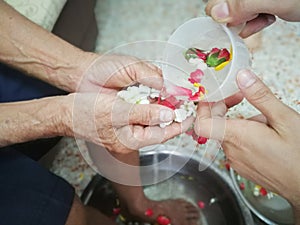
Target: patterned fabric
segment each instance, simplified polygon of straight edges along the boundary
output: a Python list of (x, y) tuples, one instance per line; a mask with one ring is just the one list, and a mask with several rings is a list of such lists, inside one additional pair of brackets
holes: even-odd
[(29, 19), (39, 25), (50, 31), (52, 30), (54, 25), (60, 14), (67, 0), (12, 0), (5, 0), (6, 2), (16, 9), (16, 10)]

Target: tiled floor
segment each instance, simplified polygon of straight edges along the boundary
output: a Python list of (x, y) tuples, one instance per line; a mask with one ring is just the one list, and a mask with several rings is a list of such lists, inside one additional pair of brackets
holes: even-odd
[[(204, 15), (204, 3), (199, 0), (180, 1), (168, 0), (153, 0), (149, 1), (137, 0), (98, 0), (96, 11), (100, 32), (97, 44), (97, 52), (105, 52), (122, 44), (140, 40), (167, 40), (172, 31), (182, 23), (193, 17)], [(279, 21), (267, 29), (262, 34), (261, 47), (252, 54), (253, 60), (252, 68), (271, 88), (283, 101), (295, 109), (300, 113), (300, 68), (299, 64), (300, 58), (300, 37), (299, 24), (295, 24)], [(77, 192), (80, 194), (88, 182), (93, 172), (82, 158), (78, 150), (78, 146), (84, 146), (84, 142), (77, 143), (71, 138), (65, 138), (56, 147), (59, 151), (51, 170), (63, 177), (76, 187)], [(244, 102), (231, 111), (231, 116), (243, 116), (247, 117), (256, 113), (256, 111), (248, 103)]]

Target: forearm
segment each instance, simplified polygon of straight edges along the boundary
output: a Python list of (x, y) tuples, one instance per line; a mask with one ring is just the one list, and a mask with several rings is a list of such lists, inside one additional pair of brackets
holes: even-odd
[(58, 136), (62, 136), (68, 133), (66, 126), (70, 117), (68, 107), (64, 100), (69, 96), (60, 96), (58, 97), (52, 97), (35, 100), (11, 103), (4, 103), (0, 104), (0, 147), (6, 146), (11, 144), (24, 142), (37, 139)]
[(71, 92), (75, 91), (83, 73), (96, 56), (96, 54), (84, 52), (61, 39), (25, 18), (4, 2), (0, 0), (0, 53), (0, 61), (25, 72), (30, 75), (38, 78), (54, 85), (60, 88)]

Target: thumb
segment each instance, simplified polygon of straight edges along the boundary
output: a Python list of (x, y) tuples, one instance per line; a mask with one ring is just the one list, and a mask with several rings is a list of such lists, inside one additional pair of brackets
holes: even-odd
[(206, 14), (212, 16), (212, 18), (218, 22), (227, 23), (233, 25), (237, 25), (252, 20), (262, 13), (268, 14), (272, 14), (272, 1), (268, 0), (260, 1), (262, 0), (243, 0), (245, 1), (237, 0), (210, 0), (206, 7)]
[(255, 76), (255, 74), (248, 70), (240, 70), (237, 76), (237, 82), (240, 89), (246, 99), (261, 112), (266, 118), (268, 122), (271, 126), (275, 128), (276, 124), (280, 124), (284, 123), (286, 119), (284, 115), (288, 115), (290, 111), (289, 107), (285, 105), (278, 99), (275, 96), (271, 91), (259, 78)]
[(132, 105), (132, 106), (129, 113), (129, 124), (153, 125), (157, 125), (163, 123), (171, 122), (175, 118), (175, 114), (173, 110), (167, 107), (156, 104), (134, 104), (136, 105)]

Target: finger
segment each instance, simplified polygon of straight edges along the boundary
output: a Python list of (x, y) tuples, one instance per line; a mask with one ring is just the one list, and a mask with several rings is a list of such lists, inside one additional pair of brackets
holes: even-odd
[[(124, 139), (125, 140), (120, 139), (121, 142), (130, 149), (138, 149), (146, 146), (163, 143), (164, 142), (182, 133), (186, 132), (193, 122), (194, 118), (190, 117), (181, 123), (173, 123), (170, 125), (164, 128), (162, 128), (158, 126), (149, 126), (145, 127), (137, 126), (133, 126), (134, 128), (130, 131), (126, 128), (121, 128), (124, 129), (122, 130), (127, 129), (126, 135)], [(130, 140), (130, 143), (128, 143), (128, 140)]]
[(262, 123), (267, 124), (267, 119), (264, 115), (261, 114), (248, 118), (248, 120), (254, 121)]
[(244, 97), (242, 93), (240, 92), (239, 92), (235, 94), (229, 97), (228, 97), (224, 100), (227, 107), (228, 108), (230, 108), (238, 104), (242, 101)]
[(185, 132), (191, 127), (195, 120), (195, 118), (193, 117), (189, 117), (181, 123), (173, 123), (165, 128), (165, 133), (164, 142), (172, 138), (173, 138), (178, 135)]
[[(211, 129), (210, 127), (210, 123), (207, 124), (207, 121), (210, 121), (212, 116), (211, 113), (211, 108), (213, 103), (205, 102), (199, 102), (197, 108), (197, 114), (194, 126), (194, 130), (197, 135), (200, 136), (206, 137), (208, 136), (210, 132), (206, 132)], [(203, 131), (206, 131), (204, 134)]]
[(272, 4), (272, 1), (264, 0), (266, 1), (254, 0), (250, 1), (230, 0), (224, 1), (226, 0), (212, 0), (207, 3), (206, 9), (206, 14), (212, 16), (213, 19), (219, 22), (225, 23), (229, 23), (233, 25), (238, 25), (251, 20), (257, 17), (261, 13), (265, 13), (274, 14), (276, 8), (275, 4)]
[(266, 14), (259, 14), (255, 19), (248, 21), (239, 35), (243, 38), (249, 37), (251, 35), (258, 32), (274, 23), (276, 21), (276, 17), (274, 15)]
[(211, 111), (212, 105), (215, 103), (203, 102), (200, 101), (198, 104), (197, 109), (197, 119), (206, 119), (211, 118), (212, 114), (211, 116)]
[(243, 98), (243, 93), (239, 92), (234, 95), (229, 97), (222, 101), (215, 103), (199, 102), (197, 109), (197, 116), (196, 121), (194, 125), (194, 130), (197, 135), (218, 140), (222, 140), (224, 137), (225, 128), (226, 124), (226, 120), (224, 117), (228, 109), (229, 108), (241, 102)]
[(290, 115), (290, 109), (279, 100), (275, 96), (271, 91), (260, 79), (255, 76), (255, 74), (248, 70), (241, 70), (237, 76), (237, 82), (239, 87), (241, 91), (244, 95), (247, 100), (261, 112), (267, 119), (269, 124), (273, 126), (284, 123), (286, 119), (286, 115)]
[[(197, 115), (194, 126), (194, 130), (197, 135), (200, 136), (213, 139), (222, 140), (222, 139), (224, 135), (225, 119), (220, 117), (217, 117), (213, 118), (213, 113), (219, 115), (225, 112), (221, 112), (224, 111), (224, 107), (226, 108), (225, 104), (221, 105), (221, 109), (216, 109), (212, 110), (213, 106), (213, 103), (201, 102), (199, 102), (197, 110)], [(218, 108), (218, 105), (214, 106)], [(221, 104), (222, 102), (218, 103)]]
[(157, 125), (163, 123), (167, 123), (173, 121), (175, 118), (175, 114), (173, 110), (167, 107), (161, 105), (155, 104), (135, 104), (137, 105), (132, 105), (131, 109), (129, 113), (129, 124), (153, 125)]
[[(111, 117), (112, 125), (115, 127), (119, 127), (129, 125), (137, 125), (135, 124), (144, 125), (155, 125), (163, 123), (167, 123), (173, 121), (175, 117), (175, 114), (173, 110), (165, 106), (160, 105), (156, 104), (131, 104), (119, 98), (117, 98), (114, 103), (111, 109), (112, 113)], [(104, 104), (102, 107), (106, 107)]]
[(162, 72), (159, 68), (152, 64), (145, 62), (140, 61), (136, 66), (137, 66), (135, 70), (136, 70), (136, 74), (135, 81), (136, 81), (141, 84), (154, 88), (158, 90), (161, 90), (163, 86)]
[(211, 108), (211, 112), (212, 118), (220, 117), (220, 118), (224, 117), (228, 110), (228, 109), (224, 101), (220, 101), (215, 103), (214, 103)]

